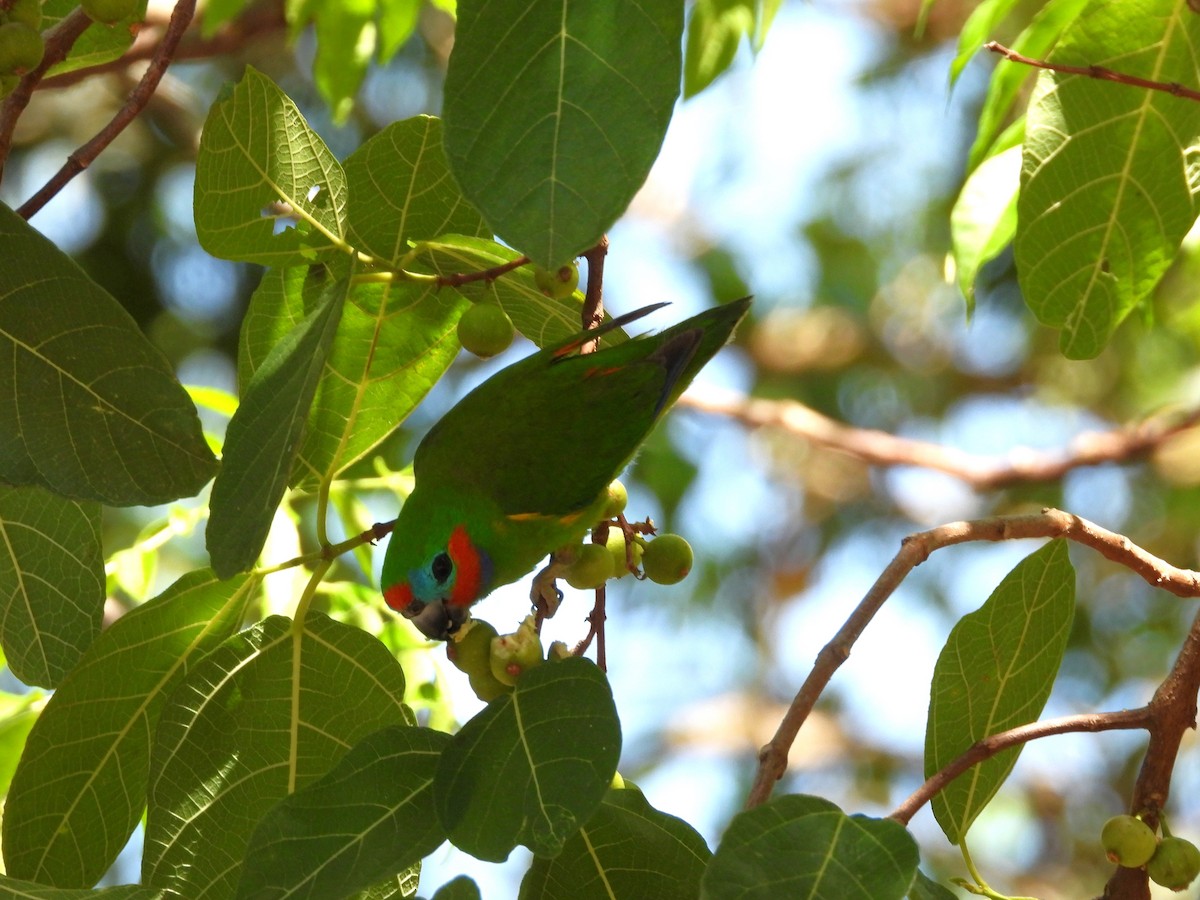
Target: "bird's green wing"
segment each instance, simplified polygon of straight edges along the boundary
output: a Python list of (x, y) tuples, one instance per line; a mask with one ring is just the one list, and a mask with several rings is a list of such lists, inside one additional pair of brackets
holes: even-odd
[(568, 515), (591, 505), (633, 456), (661, 414), (724, 343), (746, 311), (748, 299), (700, 314), (656, 335), (622, 343), (586, 356), (563, 355), (563, 348), (545, 349), (499, 372), (466, 396), (436, 424), (419, 446), (413, 463), (417, 483), (432, 487), (439, 483), (473, 491), (494, 501), (504, 515)]

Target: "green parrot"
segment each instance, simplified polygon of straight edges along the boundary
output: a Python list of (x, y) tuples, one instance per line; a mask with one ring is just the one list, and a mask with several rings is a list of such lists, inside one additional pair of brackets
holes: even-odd
[[(599, 520), (607, 501), (607, 487), (632, 458), (660, 417), (730, 336), (749, 308), (750, 297), (693, 316), (656, 335), (634, 339), (583, 356), (575, 352), (597, 332), (585, 332), (558, 346), (543, 349), (495, 374), (460, 400), (423, 438), (413, 460), (415, 487), (403, 505), (384, 558), (381, 581), (385, 601), (432, 639), (447, 639), (467, 620), (470, 607), (498, 586), (519, 580), (555, 549), (579, 541)], [(609, 324), (614, 328), (650, 311), (641, 309)]]

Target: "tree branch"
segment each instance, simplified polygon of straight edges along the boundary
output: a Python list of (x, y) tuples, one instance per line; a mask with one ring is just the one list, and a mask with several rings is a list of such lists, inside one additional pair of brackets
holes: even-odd
[[(1134, 789), (1130, 808), (1133, 813), (1141, 813), (1149, 827), (1157, 828), (1160, 812), (1165, 808), (1169, 795), (1170, 783), (1183, 735), (1196, 726), (1197, 694), (1200, 689), (1200, 612), (1198, 612), (1170, 672), (1158, 688), (1147, 708), (1151, 715), (1150, 738)], [(1150, 893), (1145, 870), (1117, 867), (1105, 887), (1101, 900), (1148, 900)]]
[(80, 8), (76, 8), (56, 25), (45, 37), (45, 49), (42, 61), (38, 66), (23, 76), (15, 88), (0, 104), (0, 178), (2, 178), (4, 165), (11, 150), (13, 134), (18, 120), (31, 99), (33, 91), (48, 70), (66, 58), (75, 42), (92, 23), (91, 18)]
[(124, 104), (105, 127), (68, 157), (67, 161), (52, 178), (18, 209), (17, 213), (27, 220), (42, 208), (77, 175), (86, 169), (141, 112), (150, 100), (172, 60), (181, 38), (191, 22), (195, 12), (196, 0), (177, 0), (164, 36), (141, 79)]
[(933, 775), (889, 816), (907, 826), (914, 814), (959, 775), (976, 765), (1011, 747), (1021, 745), (1036, 739), (1067, 733), (1093, 733), (1111, 730), (1147, 729), (1153, 717), (1149, 706), (1137, 709), (1072, 715), (1023, 725), (984, 738), (978, 741), (952, 762)]
[(984, 44), (984, 48), (1000, 55), (1009, 60), (1034, 67), (1066, 74), (1073, 74), (1095, 79), (1109, 81), (1139, 88), (1167, 93), (1174, 96), (1200, 102), (1200, 92), (1175, 82), (1161, 82), (1142, 78), (1096, 65), (1082, 66), (1075, 66), (1050, 62), (1027, 57), (993, 41)]
[(679, 405), (732, 418), (752, 428), (775, 427), (797, 437), (849, 455), (873, 465), (886, 466), (908, 465), (937, 470), (959, 479), (979, 491), (993, 490), (1018, 483), (1056, 480), (1075, 468), (1125, 461), (1142, 456), (1175, 435), (1200, 423), (1200, 408), (1177, 418), (1157, 417), (1106, 432), (1087, 432), (1076, 437), (1064, 451), (1045, 451), (1017, 447), (1002, 460), (994, 460), (926, 442), (896, 436), (883, 431), (850, 427), (795, 401), (758, 399), (710, 390), (702, 393), (693, 387), (679, 399)]
[(1087, 520), (1056, 509), (1047, 508), (1036, 514), (996, 517), (951, 523), (905, 537), (900, 549), (832, 640), (820, 651), (810, 673), (798, 691), (771, 741), (760, 750), (758, 770), (746, 803), (748, 808), (765, 802), (786, 770), (788, 753), (800, 729), (833, 675), (849, 656), (853, 645), (870, 621), (912, 569), (926, 560), (934, 550), (967, 542), (984, 541), (992, 542), (1032, 538), (1065, 538), (1095, 549), (1103, 556), (1126, 567), (1152, 585), (1181, 597), (1200, 597), (1200, 572), (1175, 567), (1134, 544), (1126, 537), (1103, 528)]

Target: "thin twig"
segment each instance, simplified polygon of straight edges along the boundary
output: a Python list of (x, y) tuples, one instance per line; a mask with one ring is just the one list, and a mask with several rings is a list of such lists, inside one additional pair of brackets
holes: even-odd
[(92, 19), (79, 7), (63, 18), (45, 37), (45, 49), (42, 61), (37, 67), (24, 75), (13, 90), (0, 104), (0, 178), (2, 178), (4, 165), (11, 150), (13, 136), (17, 122), (29, 102), (38, 83), (49, 69), (66, 58), (75, 42), (92, 23)]
[(1114, 730), (1147, 729), (1153, 717), (1149, 706), (1140, 709), (1070, 715), (1018, 726), (981, 739), (974, 744), (961, 755), (932, 776), (894, 811), (889, 816), (905, 826), (921, 807), (965, 771), (1011, 747), (1021, 745), (1040, 738), (1069, 733), (1093, 733)]
[(530, 259), (523, 255), (513, 260), (487, 269), (471, 272), (454, 274), (436, 277), (436, 285), (454, 287), (478, 281), (493, 281), (505, 274), (529, 263)]
[(1200, 92), (1175, 82), (1162, 82), (1142, 78), (1096, 65), (1076, 66), (1057, 63), (1027, 57), (993, 41), (984, 44), (984, 48), (1000, 55), (1009, 60), (1034, 67), (1067, 74), (1072, 74), (1095, 79), (1109, 81), (1139, 88), (1167, 93), (1174, 96), (1200, 102)]
[(1106, 432), (1087, 432), (1076, 437), (1064, 450), (1046, 451), (1020, 447), (1009, 452), (1005, 459), (995, 460), (926, 442), (900, 437), (883, 431), (850, 427), (795, 401), (758, 399), (710, 390), (701, 393), (695, 387), (681, 397), (678, 405), (731, 418), (751, 427), (776, 427), (812, 443), (843, 452), (872, 465), (889, 466), (906, 465), (932, 469), (954, 476), (979, 491), (993, 490), (1019, 483), (1056, 480), (1075, 468), (1125, 461), (1142, 456), (1174, 436), (1200, 423), (1200, 408), (1177, 417), (1157, 417)]
[(132, 90), (127, 100), (108, 123), (94, 136), (73, 153), (53, 177), (16, 211), (27, 220), (41, 209), (76, 176), (87, 168), (134, 120), (149, 102), (171, 62), (180, 40), (193, 18), (197, 0), (177, 0), (163, 38), (137, 86)]
[(848, 657), (854, 644), (869, 622), (913, 568), (925, 561), (934, 550), (967, 542), (1063, 537), (1092, 548), (1105, 557), (1126, 567), (1154, 586), (1181, 597), (1200, 597), (1200, 573), (1173, 566), (1134, 544), (1126, 537), (1103, 528), (1083, 518), (1048, 507), (1039, 513), (955, 522), (905, 537), (900, 549), (831, 641), (820, 651), (810, 673), (798, 691), (771, 741), (760, 750), (758, 770), (746, 803), (748, 808), (765, 802), (786, 770), (788, 753), (799, 731), (835, 672)]
[[(583, 330), (591, 330), (597, 328), (602, 324), (604, 318), (603, 295), (603, 271), (609, 243), (605, 234), (596, 245), (582, 254), (588, 264), (588, 276), (584, 302), (581, 314)], [(591, 341), (580, 348), (581, 355), (593, 352), (597, 347), (597, 341)]]

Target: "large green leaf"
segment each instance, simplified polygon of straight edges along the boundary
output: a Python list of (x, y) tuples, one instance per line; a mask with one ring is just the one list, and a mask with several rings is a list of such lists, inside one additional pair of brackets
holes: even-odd
[(443, 732), (400, 725), (382, 729), (358, 744), (321, 779), (291, 795), (274, 807), (256, 828), (248, 846), (237, 897), (246, 900), (341, 898), (416, 865), (447, 838), (436, 817), (431, 786), (440, 754), (451, 738)]
[(7, 207), (0, 204), (0, 244), (5, 250), (0, 270), (0, 478), (14, 484), (37, 484), (74, 499), (95, 500), (111, 505), (157, 504), (197, 493), (214, 472), (216, 462), (204, 441), (196, 408), (176, 379), (166, 358), (146, 340), (126, 311), (64, 254)]
[(107, 871), (139, 821), (146, 799), (151, 737), (167, 697), (197, 661), (231, 635), (240, 624), (256, 582), (244, 579), (219, 582), (210, 571), (196, 571), (184, 576), (160, 596), (132, 610), (107, 629), (53, 695), (31, 733), (7, 799), (3, 819), (4, 860), (9, 874), (60, 887), (90, 887)]
[[(567, 300), (550, 299), (536, 286), (531, 268), (525, 265), (489, 283), (470, 283), (460, 288), (463, 294), (478, 301), (494, 301), (507, 313), (518, 331), (541, 348), (558, 344), (578, 334), (582, 328), (583, 294), (578, 290)], [(497, 267), (517, 259), (520, 254), (491, 239), (464, 235), (446, 234), (432, 240), (422, 242), (421, 249), (428, 254), (433, 268), (438, 274), (446, 276)], [(600, 343), (605, 346), (617, 343), (627, 337), (619, 328), (606, 333)]]
[(210, 518), (206, 531), (206, 544), (215, 571), (223, 578), (253, 566), (265, 542), (275, 512), (283, 496), (300, 440), (338, 325), (349, 284), (347, 279), (326, 282), (312, 311), (285, 335), (271, 350), (247, 384), (240, 404), (227, 429), (221, 469), (212, 489)]
[(519, 843), (541, 856), (554, 856), (598, 807), (615, 772), (620, 749), (620, 728), (607, 678), (592, 663), (579, 657), (534, 668), (521, 677), (515, 691), (491, 702), (488, 707), (465, 724), (442, 755), (434, 787), (438, 812), (453, 844), (481, 859), (502, 862)]
[(520, 887), (520, 900), (550, 900), (561, 896), (562, 885), (570, 884), (572, 900), (610, 900), (614, 897), (652, 897), (656, 900), (693, 900), (698, 896), (701, 879), (711, 854), (703, 838), (688, 823), (653, 808), (638, 789), (609, 789), (602, 803), (584, 827), (567, 841), (561, 853), (553, 859), (535, 858)]
[[(1061, 329), (1060, 348), (1070, 358), (1089, 358), (1101, 351), (1120, 321), (1149, 295), (1174, 258), (1181, 241), (1196, 219), (1199, 170), (1191, 163), (1191, 149), (1200, 131), (1200, 105), (1161, 93), (1080, 76), (1042, 72), (1028, 112), (1015, 253), (1019, 279), (1027, 304), (1042, 323)], [(1093, 0), (1068, 30), (1052, 59), (1064, 64), (1105, 66), (1155, 81), (1200, 83), (1200, 17), (1177, 0)]]
[(274, 616), (227, 641), (193, 670), (173, 694), (161, 718), (153, 750), (142, 882), (168, 889), (189, 900), (223, 900), (235, 894), (248, 841), (259, 821), (283, 798), (320, 778), (365, 736), (390, 725), (415, 723), (403, 702), (404, 676), (395, 658), (375, 637), (311, 611), (302, 624)]
[(913, 883), (917, 870), (918, 848), (912, 836), (895, 820), (847, 815), (833, 803), (818, 797), (790, 794), (737, 815), (726, 832), (704, 876), (700, 896), (704, 900), (775, 900), (782, 897), (802, 897), (814, 900), (902, 900)]
[(11, 488), (0, 484), (0, 641), (13, 674), (27, 684), (52, 688), (78, 661), (100, 631), (105, 597), (104, 565), (100, 537), (100, 504), (70, 500), (36, 487)]
[[(268, 78), (249, 66), (229, 97), (213, 105), (205, 122), (197, 160), (194, 207), (197, 235), (204, 249), (220, 258), (280, 266), (309, 264), (335, 248), (344, 248), (346, 188), (345, 173), (326, 145), (309, 126), (293, 102)], [(290, 219), (295, 227), (281, 227)]]
[[(925, 772), (927, 777), (942, 769), (982, 738), (1036, 720), (1047, 700), (1065, 650), (1074, 611), (1074, 574), (1064, 540), (1054, 540), (1016, 565), (978, 610), (963, 617), (952, 630), (936, 664), (933, 677), (925, 749)], [(1022, 748), (1015, 746), (987, 760), (957, 778), (934, 798), (932, 807), (938, 821), (951, 842), (957, 844), (1009, 774)]]
[(163, 891), (132, 885), (123, 885), (99, 889), (67, 889), (51, 887), (0, 875), (0, 900), (168, 900)]
[(609, 0), (600, 4), (567, 0), (462, 0), (458, 7), (458, 26), (445, 84), (446, 153), (462, 190), (501, 238), (545, 267), (560, 265), (593, 245), (623, 212), (644, 181), (660, 149), (679, 89), (684, 5), (676, 0)]
[(350, 239), (356, 248), (393, 265), (399, 265), (411, 250), (411, 243), (449, 233), (491, 237), (479, 214), (463, 197), (450, 173), (442, 146), (442, 124), (438, 118), (419, 116), (392, 124), (364, 143), (344, 162), (349, 195), (348, 224)]
[[(290, 478), (291, 484), (310, 486), (338, 472), (367, 453), (407, 417), (454, 360), (459, 349), (455, 328), (466, 302), (457, 291), (399, 282), (391, 284), (357, 284), (350, 291), (320, 379)], [(243, 326), (239, 351), (239, 375), (245, 385), (254, 377), (282, 336), (311, 312), (320, 299), (321, 286), (304, 267), (268, 271), (255, 293)]]

